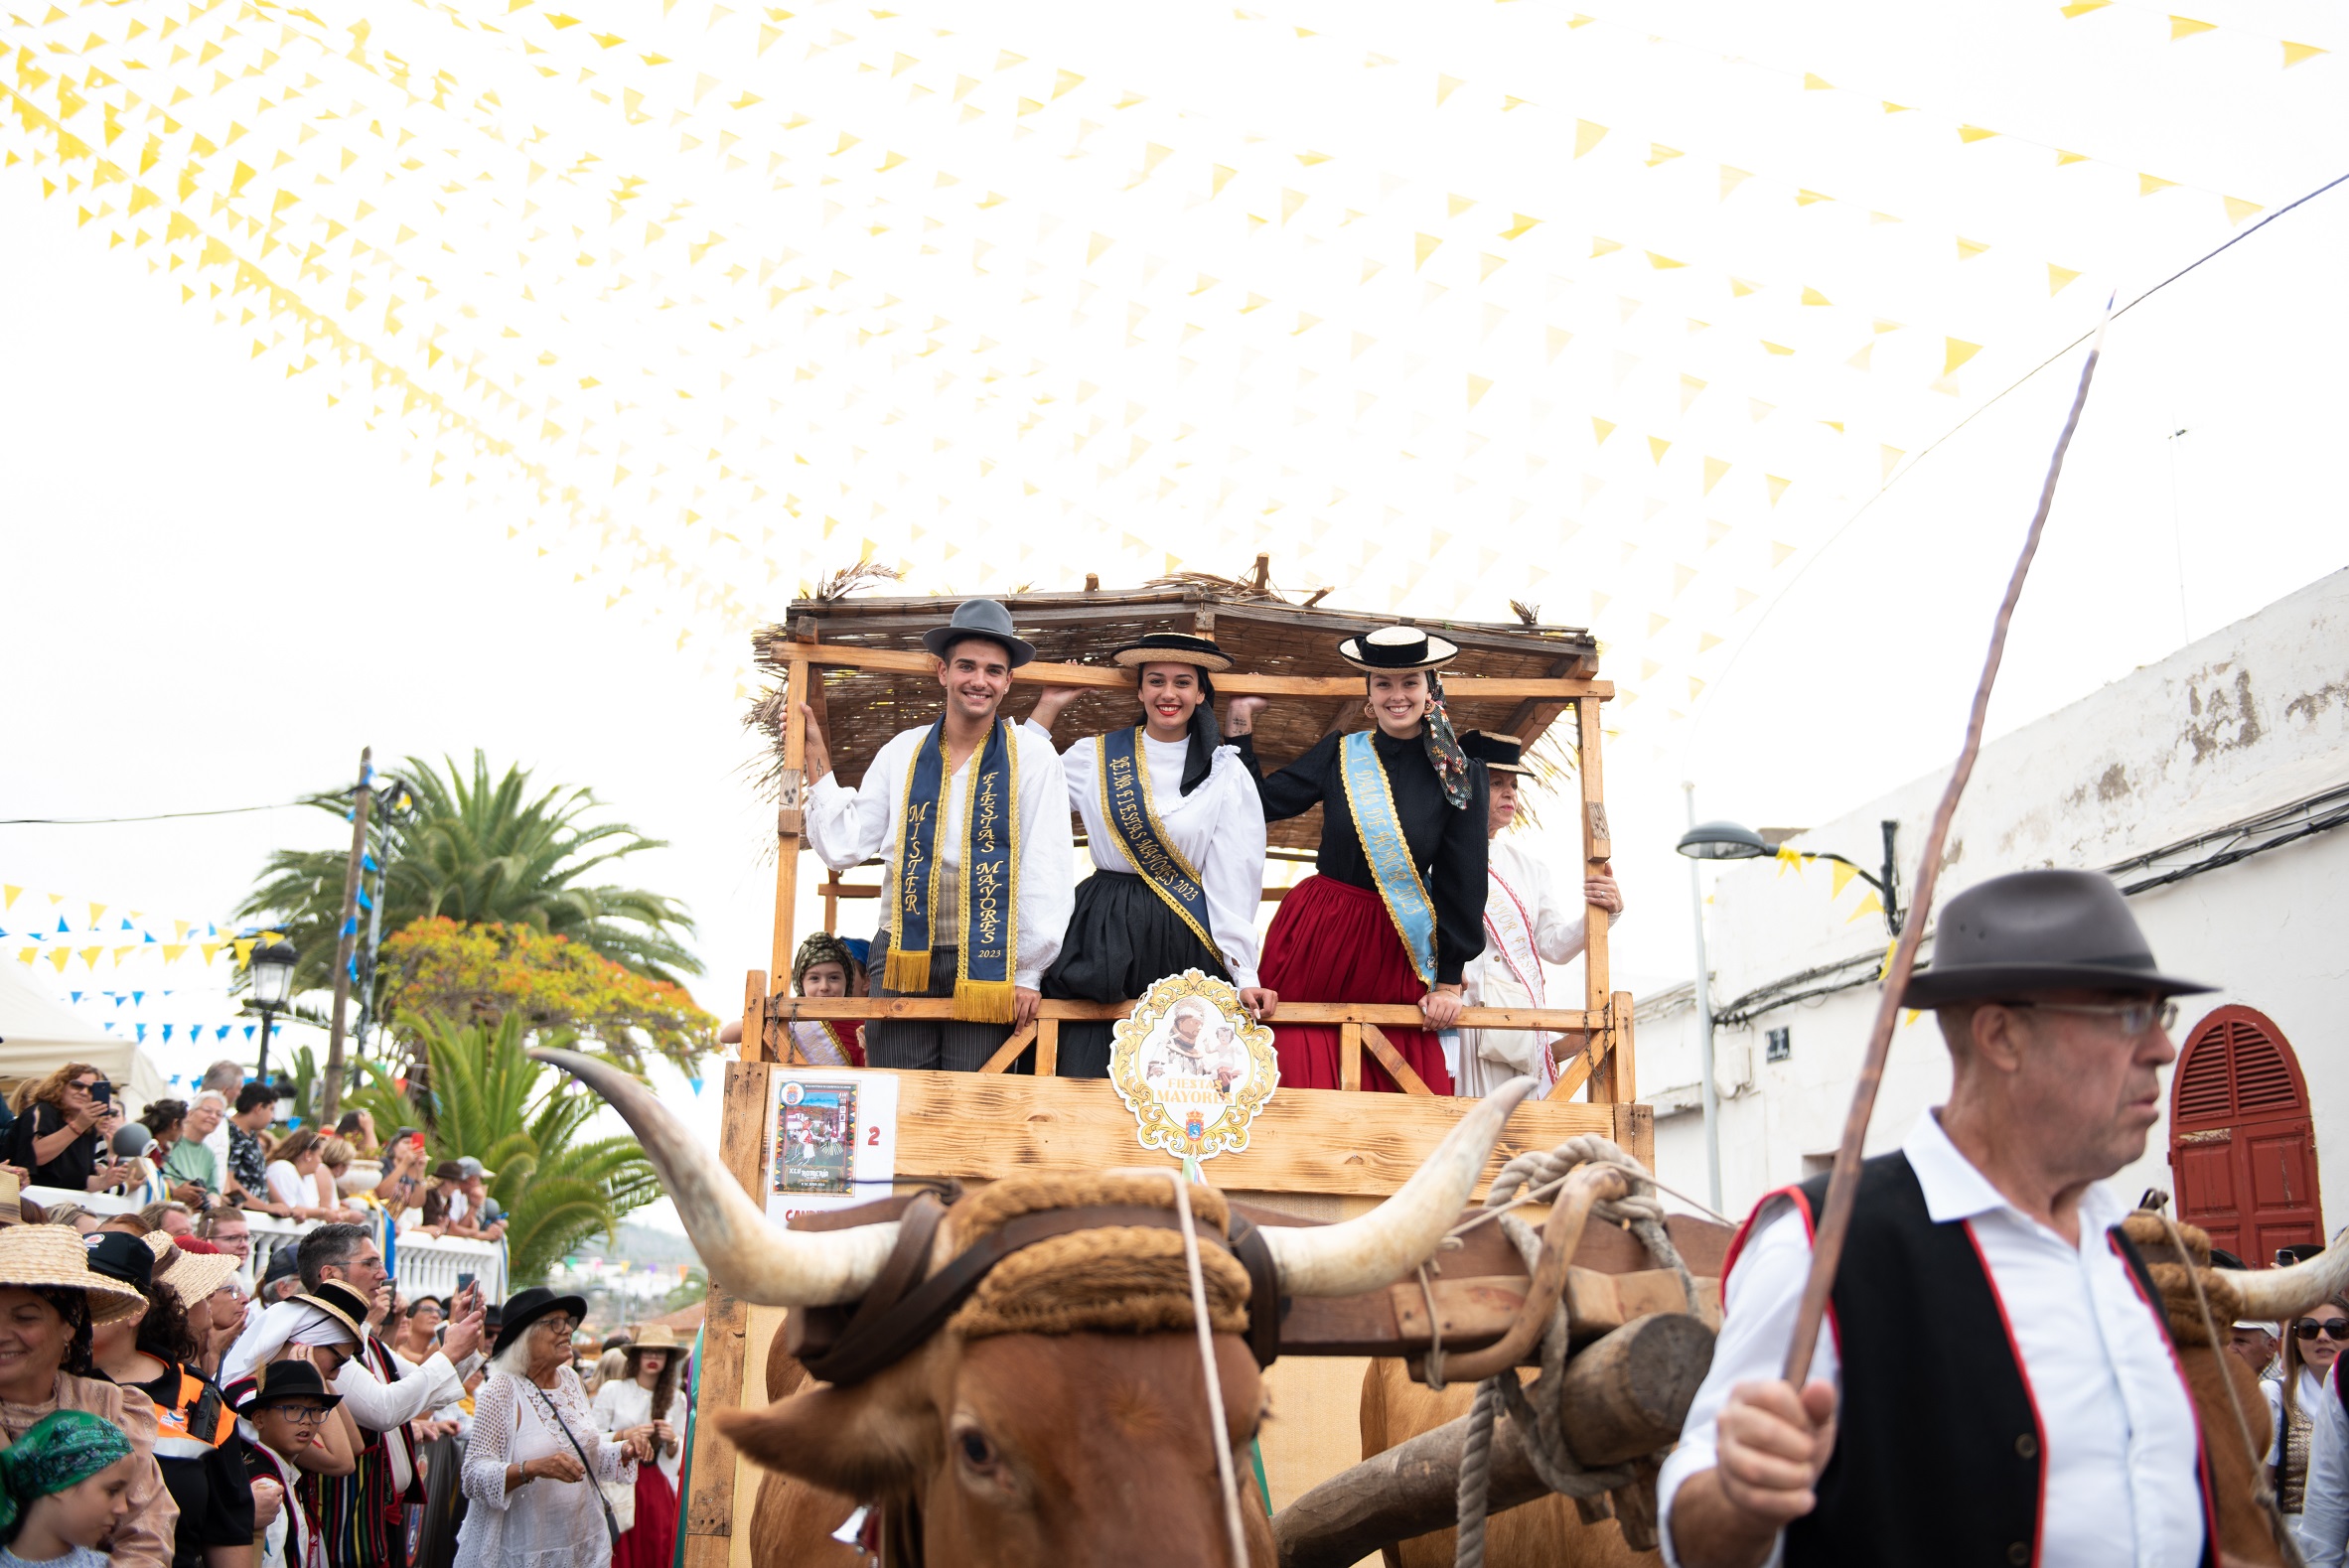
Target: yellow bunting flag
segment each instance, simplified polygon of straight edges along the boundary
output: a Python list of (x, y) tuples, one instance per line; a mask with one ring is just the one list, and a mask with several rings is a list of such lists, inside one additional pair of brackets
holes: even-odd
[(2081, 275), (2079, 271), (2048, 263), (2047, 268), (2049, 276), (2049, 291), (2051, 296), (2059, 293), (2071, 282)]
[(0, 885), (0, 911), (11, 907), (24, 891), (22, 887), (13, 885)]
[(2172, 13), (2169, 17), (2171, 41), (2176, 41), (2202, 33), (2215, 30), (2217, 25), (2178, 15)]
[(2264, 210), (2264, 205), (2233, 197), (2223, 197), (2222, 200), (2231, 223), (2240, 224), (2243, 220)]
[(2281, 41), (2284, 68), (2288, 69), (2314, 57), (2329, 53), (2325, 49), (2311, 45), (2288, 41)]
[(1576, 123), (1575, 149), (1574, 156), (1579, 159), (1596, 147), (1607, 136), (1609, 128), (1591, 121), (1578, 119)]
[(2144, 173), (2139, 173), (2137, 177), (2140, 197), (2149, 196), (2171, 187), (2177, 183)]
[(1856, 869), (1841, 862), (1830, 860), (1828, 864), (1831, 876), (1831, 899), (1838, 897), (1843, 888), (1856, 876)]
[(1952, 338), (1945, 338), (1946, 351), (1944, 376), (1952, 374), (1980, 352), (1982, 346)]
[(49, 950), (48, 956), (54, 968), (62, 975), (72, 957), (70, 949), (61, 947)]
[(1862, 897), (1846, 920), (1846, 924), (1853, 923), (1871, 914), (1882, 914), (1883, 907), (1876, 894), (1871, 891)]

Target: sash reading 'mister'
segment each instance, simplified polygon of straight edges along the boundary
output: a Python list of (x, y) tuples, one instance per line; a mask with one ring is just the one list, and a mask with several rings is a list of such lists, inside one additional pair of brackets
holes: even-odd
[(1377, 755), (1372, 730), (1349, 732), (1340, 744), (1341, 774), (1351, 815), (1377, 887), (1417, 973), (1428, 987), (1435, 985), (1435, 911), (1403, 833), (1387, 775)]
[[(999, 719), (991, 727), (984, 748), (970, 764), (956, 885), (954, 893), (960, 926), (954, 1017), (959, 1021), (1009, 1024), (1015, 1013), (1014, 970), (1017, 948), (1018, 803), (1016, 745), (1009, 723)], [(930, 989), (933, 916), (941, 884), (937, 837), (947, 775), (943, 718), (925, 736), (910, 765), (901, 814), (899, 865), (884, 982), (894, 993), (920, 995)]]
[(1201, 879), (1163, 829), (1154, 808), (1149, 771), (1139, 752), (1142, 730), (1137, 727), (1096, 737), (1103, 819), (1117, 836), (1118, 846), (1151, 890), (1190, 927), (1210, 953), (1220, 952), (1210, 930), (1210, 917)]

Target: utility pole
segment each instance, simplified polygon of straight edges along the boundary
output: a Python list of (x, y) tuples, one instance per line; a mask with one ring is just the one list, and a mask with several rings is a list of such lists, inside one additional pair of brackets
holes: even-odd
[[(1720, 1165), (1718, 1092), (1715, 1079), (1714, 1023), (1709, 994), (1709, 975), (1704, 938), (1703, 892), (1698, 859), (1689, 859), (1695, 959), (1693, 996), (1699, 1020), (1700, 1102), (1707, 1177), (1707, 1196), (1710, 1206), (1718, 1212), (1722, 1202)], [(1689, 827), (1696, 826), (1693, 802), (1693, 783), (1683, 783)]]
[(352, 810), (353, 834), (348, 858), (338, 936), (329, 1049), (320, 1098), (319, 1125), (330, 1128), (339, 1116), (345, 1058), (345, 1010), (349, 999), (358, 930), (356, 909), (361, 883), (372, 793), (371, 747), (363, 748), (359, 780)]

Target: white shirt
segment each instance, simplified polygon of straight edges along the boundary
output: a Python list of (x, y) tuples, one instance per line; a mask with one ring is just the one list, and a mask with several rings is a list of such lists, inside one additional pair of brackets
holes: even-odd
[[(652, 1401), (654, 1390), (647, 1388), (624, 1374), (601, 1384), (591, 1402), (599, 1429), (609, 1434), (653, 1422)], [(682, 1460), (682, 1439), (686, 1401), (680, 1382), (663, 1417), (678, 1434), (676, 1446), (660, 1454), (659, 1469), (674, 1485), (680, 1480)], [(682, 1350), (670, 1350), (669, 1355), (682, 1354)]]
[[(613, 1557), (597, 1484), (635, 1485), (637, 1464), (626, 1450), (608, 1441), (597, 1426), (576, 1373), (567, 1366), (560, 1370), (557, 1389), (545, 1391), (506, 1373), (492, 1373), (477, 1392), (475, 1425), (460, 1478), (469, 1506), (459, 1531), (455, 1568), (607, 1568)], [(507, 1490), (507, 1465), (557, 1455), (586, 1458), (588, 1474), (580, 1481), (567, 1483), (543, 1477)]]
[[(1012, 728), (1018, 778), (1017, 953), (1013, 981), (1034, 990), (1059, 951), (1073, 907), (1074, 852), (1062, 765), (1050, 742), (1023, 725)], [(809, 844), (829, 868), (843, 871), (878, 857), (886, 863), (882, 925), (875, 937), (876, 952), (886, 941), (889, 912), (897, 895), (899, 830), (911, 762), (930, 726), (900, 732), (881, 748), (858, 787), (850, 791), (833, 773), (816, 783), (809, 792), (804, 819)], [(952, 896), (963, 846), (962, 823), (973, 755), (946, 780), (936, 849), (942, 893), (931, 913), (933, 946), (958, 943), (958, 914)]]
[[(2105, 1232), (2127, 1215), (2127, 1205), (2099, 1183), (2080, 1202), (2077, 1247), (2012, 1207), (1949, 1140), (1932, 1111), (1925, 1112), (1903, 1145), (1935, 1223), (1967, 1222), (2014, 1336), (2045, 1447), (2039, 1562), (2049, 1568), (2194, 1568), (2204, 1547), (2196, 1416), (2164, 1331)], [(1671, 1537), (1671, 1510), (1680, 1486), (1718, 1463), (1714, 1422), (1733, 1384), (1779, 1377), (1811, 1259), (1808, 1229), (1788, 1199), (1768, 1199), (1724, 1288), (1726, 1315), (1710, 1368), (1686, 1418), (1681, 1446), (1667, 1459), (1659, 1478), (1659, 1524), (1667, 1561), (1680, 1568)], [(1839, 1357), (1831, 1325), (1822, 1325), (1811, 1375), (1840, 1387)], [(1915, 1354), (1931, 1356), (1936, 1348), (1919, 1343)]]
[(2310, 1568), (2338, 1568), (2344, 1561), (2344, 1548), (2349, 1542), (2349, 1423), (2332, 1380), (2338, 1377), (2342, 1358), (2336, 1357), (2334, 1369), (2315, 1399), (2302, 1394), (2302, 1406), (2311, 1416), (2310, 1446), (2302, 1511), (2297, 1524), (2298, 1541)]
[[(1484, 950), (1463, 968), (1463, 1001), (1470, 1006), (1544, 1006), (1545, 995), (1535, 993), (1522, 981), (1496, 943), (1490, 926), (1517, 922), (1520, 911), (1533, 942), (1537, 984), (1540, 961), (1564, 965), (1586, 949), (1585, 905), (1561, 897), (1547, 867), (1506, 833), (1491, 840), (1488, 857), (1488, 927)], [(1521, 1073), (1548, 1082), (1555, 1074), (1542, 1066), (1550, 1036), (1537, 1031), (1470, 1029), (1460, 1031), (1460, 1062), (1454, 1069), (1456, 1094), (1480, 1097)]]
[[(1199, 876), (1208, 907), (1210, 932), (1236, 986), (1244, 990), (1258, 985), (1255, 917), (1262, 893), (1266, 832), (1260, 797), (1235, 747), (1217, 747), (1209, 776), (1189, 796), (1180, 791), (1189, 753), (1188, 741), (1160, 742), (1144, 733), (1141, 746), (1150, 780), (1152, 809), (1168, 841)], [(1071, 805), (1083, 818), (1095, 867), (1130, 875), (1139, 873), (1103, 814), (1096, 740), (1089, 736), (1061, 756)], [(1049, 741), (1049, 733), (1029, 720), (1024, 729)]]
[(405, 1492), (413, 1476), (403, 1430), (405, 1423), (425, 1417), (435, 1408), (464, 1398), (463, 1376), (443, 1353), (435, 1352), (411, 1373), (403, 1373), (394, 1381), (386, 1382), (356, 1354), (348, 1359), (332, 1385), (344, 1397), (358, 1425), (365, 1431), (386, 1433), (394, 1496)]
[(265, 1170), (265, 1182), (272, 1202), (290, 1207), (312, 1209), (320, 1206), (315, 1186), (302, 1177), (291, 1162), (280, 1160), (269, 1163)]

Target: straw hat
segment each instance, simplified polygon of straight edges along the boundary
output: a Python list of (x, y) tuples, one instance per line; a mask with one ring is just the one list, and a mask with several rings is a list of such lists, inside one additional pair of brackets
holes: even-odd
[(662, 1324), (653, 1324), (642, 1329), (634, 1340), (622, 1349), (632, 1362), (645, 1351), (657, 1349), (672, 1353), (682, 1348), (672, 1329)]
[(201, 1253), (180, 1247), (171, 1236), (157, 1230), (143, 1238), (155, 1254), (155, 1280), (170, 1286), (185, 1307), (192, 1307), (209, 1298), (237, 1273), (238, 1260), (232, 1253), (217, 1252)]
[(1121, 666), (1132, 667), (1155, 662), (1191, 663), (1212, 673), (1229, 669), (1233, 661), (1212, 640), (1181, 633), (1148, 633), (1137, 641), (1112, 650), (1112, 661)]
[(364, 1346), (368, 1336), (364, 1326), (369, 1309), (367, 1299), (354, 1287), (340, 1280), (322, 1281), (316, 1292), (294, 1294), (289, 1299), (320, 1308), (352, 1333), (356, 1345)]
[(90, 1271), (83, 1239), (69, 1227), (56, 1225), (18, 1225), (0, 1228), (0, 1287), (69, 1289), (84, 1293), (93, 1323), (108, 1323), (143, 1310), (144, 1300), (132, 1286)]
[(1338, 642), (1338, 654), (1357, 669), (1367, 672), (1398, 672), (1418, 669), (1437, 670), (1457, 656), (1459, 647), (1448, 640), (1417, 627), (1396, 625), (1378, 629), (1358, 638), (1347, 638)]

